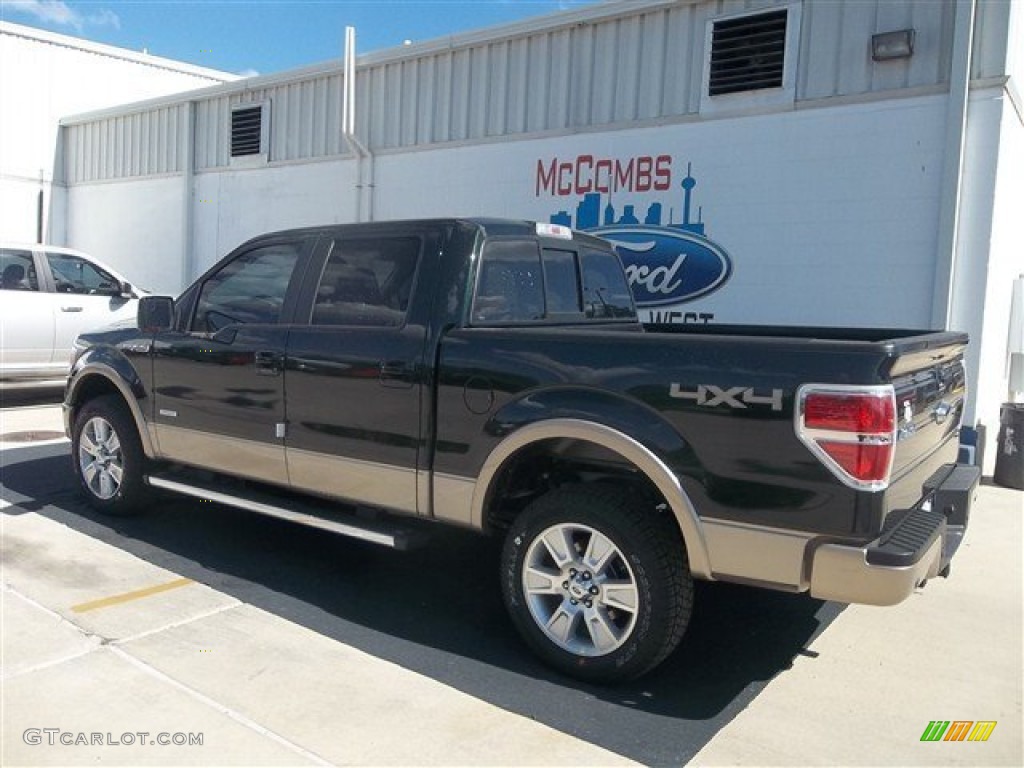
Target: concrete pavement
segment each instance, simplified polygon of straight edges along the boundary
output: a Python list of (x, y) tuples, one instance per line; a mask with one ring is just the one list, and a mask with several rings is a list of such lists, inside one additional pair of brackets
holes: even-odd
[[(21, 507), (0, 510), (2, 561), (2, 718), (0, 763), (5, 765), (157, 764), (290, 765), (311, 763), (349, 765), (608, 765), (629, 763), (628, 759), (300, 625)], [(967, 538), (948, 580), (936, 580), (902, 605), (890, 608), (848, 607), (693, 757), (696, 765), (1022, 765), (1022, 526), (1024, 494), (990, 486), (982, 487)], [(0, 435), (60, 430), (59, 407), (0, 409)], [(987, 742), (920, 742), (923, 731), (931, 720), (996, 721)], [(0, 444), (0, 469), (6, 452), (26, 445), (20, 439)]]

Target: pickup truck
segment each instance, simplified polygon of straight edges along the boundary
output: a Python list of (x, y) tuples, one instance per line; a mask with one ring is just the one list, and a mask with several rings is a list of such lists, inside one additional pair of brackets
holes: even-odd
[(213, 501), (401, 549), (418, 538), (417, 518), (505, 536), (500, 568), (503, 600), (524, 642), (551, 666), (587, 681), (624, 681), (650, 671), (676, 647), (692, 615), (694, 579), (730, 581), (846, 602), (885, 605), (899, 603), (931, 577), (944, 576), (965, 532), (980, 472), (955, 462), (965, 393), (964, 333), (918, 331), (740, 327), (643, 328), (618, 255), (605, 240), (550, 224), (488, 219), (448, 219), (327, 226), (274, 233), (248, 241), (211, 268), (177, 298), (143, 297), (136, 323), (79, 336), (63, 407), (75, 471), (89, 503), (113, 515), (139, 511), (155, 488)]

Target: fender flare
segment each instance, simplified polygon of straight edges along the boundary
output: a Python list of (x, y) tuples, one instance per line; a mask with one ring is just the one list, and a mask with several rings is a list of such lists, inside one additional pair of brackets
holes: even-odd
[(87, 380), (99, 376), (115, 387), (126, 404), (133, 419), (145, 454), (149, 458), (158, 458), (154, 443), (136, 395), (132, 389), (132, 385), (114, 368), (106, 363), (91, 360), (75, 370), (68, 382), (65, 403), (65, 413), (69, 436), (73, 426), (72, 417), (72, 404), (76, 403), (80, 389)]
[(496, 476), (505, 462), (520, 450), (538, 441), (562, 438), (576, 439), (597, 444), (618, 454), (638, 468), (658, 489), (667, 502), (674, 515), (686, 545), (690, 569), (695, 577), (711, 579), (710, 565), (703, 527), (694, 507), (678, 478), (660, 458), (644, 445), (628, 435), (605, 425), (581, 419), (557, 418), (524, 425), (507, 437), (492, 450), (481, 469), (472, 497), (472, 525), (482, 530), (484, 522), (484, 506), (489, 491)]

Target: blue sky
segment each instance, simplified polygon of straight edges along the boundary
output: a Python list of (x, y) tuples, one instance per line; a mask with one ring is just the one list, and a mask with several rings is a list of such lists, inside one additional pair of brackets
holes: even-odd
[(400, 45), (406, 40), (420, 41), (591, 4), (597, 0), (195, 0), (97, 0), (78, 2), (71, 0), (0, 0), (1, 19), (104, 43), (240, 74), (266, 74), (341, 57), (345, 26), (355, 26), (359, 53)]

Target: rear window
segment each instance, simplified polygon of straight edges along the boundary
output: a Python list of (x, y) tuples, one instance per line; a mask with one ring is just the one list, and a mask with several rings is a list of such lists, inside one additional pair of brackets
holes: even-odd
[(471, 317), (472, 325), (499, 325), (541, 322), (583, 322), (587, 320), (635, 319), (636, 313), (621, 264), (613, 252), (590, 247), (540, 247), (536, 240), (489, 240), (483, 251)]
[(584, 249), (581, 255), (584, 308), (587, 318), (601, 319), (622, 318), (636, 318), (636, 311), (632, 296), (619, 258), (613, 252), (594, 249)]

